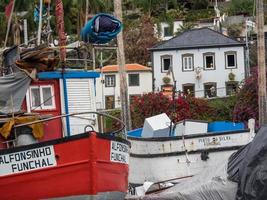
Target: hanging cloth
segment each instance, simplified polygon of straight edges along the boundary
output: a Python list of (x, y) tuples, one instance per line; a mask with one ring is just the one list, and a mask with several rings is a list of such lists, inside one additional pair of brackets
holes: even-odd
[[(24, 116), (20, 117), (16, 117), (11, 119), (3, 125), (0, 129), (0, 134), (6, 139), (8, 138), (11, 133), (12, 130), (14, 125), (17, 124), (22, 124), (30, 122), (32, 122), (36, 121), (40, 119), (39, 116)], [(39, 139), (43, 137), (44, 136), (44, 132), (43, 123), (33, 123), (35, 124), (28, 125), (31, 129), (32, 127), (33, 136), (37, 139)]]
[(111, 15), (103, 13), (102, 13), (95, 15), (92, 19), (88, 21), (81, 31), (81, 36), (83, 41), (86, 42), (102, 44), (107, 43), (117, 36), (117, 34), (121, 31), (122, 27), (122, 23), (117, 19)]

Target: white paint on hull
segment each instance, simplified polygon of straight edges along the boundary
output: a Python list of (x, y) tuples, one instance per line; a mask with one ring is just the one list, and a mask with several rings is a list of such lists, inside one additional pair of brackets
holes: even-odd
[(188, 155), (188, 159), (191, 163), (187, 163), (187, 159), (185, 155), (170, 156), (166, 157), (146, 158), (142, 158), (130, 157), (129, 174), (129, 183), (142, 184), (146, 181), (157, 182), (175, 178), (198, 174), (200, 172), (206, 168), (214, 165), (222, 159), (226, 160), (235, 150), (230, 151), (212, 152), (208, 154), (209, 158), (206, 162), (201, 160), (201, 153), (191, 154)]
[[(249, 131), (245, 132), (227, 133), (215, 135), (205, 134), (201, 137), (196, 137), (184, 139), (174, 138), (176, 137), (166, 139), (154, 138), (150, 140), (137, 140), (129, 138), (131, 145), (129, 171), (129, 183), (142, 184), (146, 181), (157, 182), (180, 177), (197, 174), (206, 168), (212, 166), (222, 159), (227, 160), (230, 155), (236, 151), (231, 147), (237, 147), (242, 146), (248, 143), (252, 140), (253, 136)], [(208, 153), (209, 158), (205, 161), (201, 160), (201, 151), (206, 151), (210, 152)], [(185, 150), (188, 152), (186, 157)]]
[(156, 154), (176, 152), (187, 150), (188, 151), (194, 151), (202, 149), (208, 149), (220, 147), (224, 147), (239, 146), (244, 145), (251, 141), (252, 137), (251, 133), (249, 132), (234, 133), (236, 134), (230, 133), (220, 134), (216, 135), (216, 134), (210, 136), (203, 134), (203, 137), (189, 138), (184, 140), (184, 144), (182, 139), (175, 139), (175, 137), (171, 137), (165, 141), (161, 141), (160, 138), (157, 140), (137, 140), (129, 138), (131, 145), (131, 154)]

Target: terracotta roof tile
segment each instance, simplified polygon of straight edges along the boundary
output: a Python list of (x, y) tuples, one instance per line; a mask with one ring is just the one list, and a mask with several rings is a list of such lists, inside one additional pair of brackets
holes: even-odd
[[(126, 64), (126, 70), (127, 72), (132, 71), (152, 71), (152, 69), (148, 67), (138, 64), (134, 63), (135, 64)], [(102, 69), (103, 72), (118, 72), (119, 70), (119, 69), (118, 65), (106, 65), (108, 66), (104, 66)], [(98, 68), (97, 71), (100, 71)]]

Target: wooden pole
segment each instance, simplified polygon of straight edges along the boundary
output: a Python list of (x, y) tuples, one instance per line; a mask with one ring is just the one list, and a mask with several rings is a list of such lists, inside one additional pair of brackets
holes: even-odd
[(263, 0), (257, 0), (257, 13), (256, 17), (257, 27), (257, 40), (258, 60), (258, 96), (259, 116), (259, 125), (261, 126), (265, 124), (267, 124), (267, 120), (266, 95), (266, 74), (265, 53), (265, 43), (263, 30), (264, 22), (264, 15)]
[[(84, 26), (85, 25), (86, 25), (88, 18), (88, 12), (89, 0), (86, 0), (85, 16)], [(84, 69), (87, 70), (88, 70), (88, 68), (87, 64), (88, 66), (87, 62), (86, 57), (87, 59), (87, 53), (85, 50), (84, 55), (84, 60), (85, 58), (84, 63)]]
[[(128, 87), (126, 79), (125, 60), (124, 48), (123, 37), (123, 32), (122, 32), (118, 34), (117, 39), (118, 46), (117, 51), (117, 59), (119, 67), (120, 83), (120, 95), (122, 114), (122, 120), (125, 124), (126, 131), (129, 130), (131, 130), (131, 122), (129, 105), (128, 100)], [(114, 5), (115, 15), (122, 23), (122, 9), (121, 0), (114, 0)]]
[(40, 0), (39, 6), (40, 4), (39, 11), (39, 20), (38, 29), (37, 42), (38, 47), (41, 43), (41, 39), (42, 25), (42, 18), (43, 4), (43, 0)]
[(88, 10), (89, 4), (89, 0), (86, 0), (86, 4), (85, 13), (85, 20), (84, 25), (87, 23), (88, 19)]
[(10, 29), (12, 18), (13, 13), (15, 4), (15, 0), (14, 0), (12, 6), (11, 12), (8, 20), (7, 31), (4, 44), (4, 48), (6, 48), (8, 37)]

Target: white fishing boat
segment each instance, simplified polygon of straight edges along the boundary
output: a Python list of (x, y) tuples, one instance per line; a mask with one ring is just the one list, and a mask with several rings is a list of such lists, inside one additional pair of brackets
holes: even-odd
[(133, 137), (128, 134), (128, 138), (131, 143), (129, 171), (129, 182), (134, 185), (138, 185), (142, 184), (146, 181), (154, 182), (167, 181), (171, 178), (175, 183), (175, 178), (190, 176), (195, 175), (207, 168), (215, 165), (218, 161), (226, 159), (235, 151), (248, 143), (253, 139), (255, 131), (254, 132), (253, 119), (249, 124), (249, 129), (229, 130), (225, 130), (217, 132), (207, 132), (207, 122), (189, 120), (185, 120), (174, 125), (170, 126), (171, 122), (160, 118), (154, 121), (157, 125), (153, 125), (153, 120), (148, 118), (145, 122), (143, 130), (139, 129), (139, 134), (142, 130), (142, 136), (151, 136), (149, 137)]

